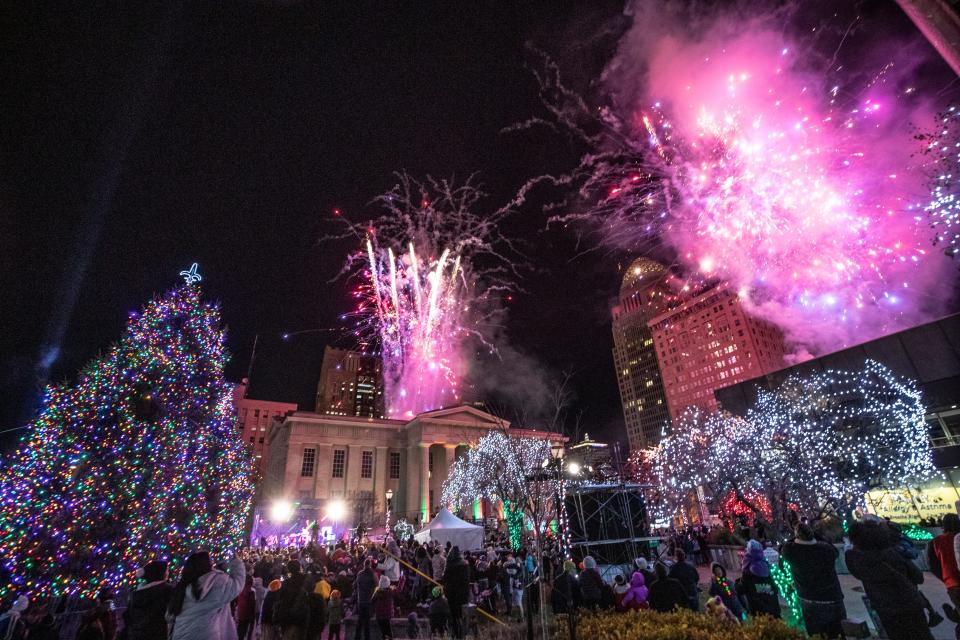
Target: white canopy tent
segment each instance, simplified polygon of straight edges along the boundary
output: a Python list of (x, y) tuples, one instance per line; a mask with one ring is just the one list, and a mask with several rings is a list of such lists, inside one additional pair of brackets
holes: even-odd
[(471, 524), (459, 518), (444, 508), (433, 519), (414, 535), (415, 539), (422, 544), (433, 540), (444, 546), (448, 541), (454, 546), (458, 546), (462, 551), (483, 549), (484, 533), (483, 527)]

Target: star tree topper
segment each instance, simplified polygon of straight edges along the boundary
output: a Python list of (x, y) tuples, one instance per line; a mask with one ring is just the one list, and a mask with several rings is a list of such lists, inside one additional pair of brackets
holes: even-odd
[(189, 270), (180, 271), (179, 275), (183, 277), (188, 285), (199, 282), (203, 279), (198, 272), (198, 263), (193, 263)]

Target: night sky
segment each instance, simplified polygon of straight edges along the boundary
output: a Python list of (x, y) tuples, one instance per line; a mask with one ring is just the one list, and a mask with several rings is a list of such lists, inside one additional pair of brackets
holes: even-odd
[[(353, 305), (348, 282), (333, 279), (352, 243), (323, 241), (335, 207), (354, 220), (372, 214), (367, 203), (396, 183), (392, 172), (463, 178), (478, 171), (493, 210), (531, 176), (571, 169), (583, 151), (558, 132), (502, 133), (502, 128), (545, 113), (530, 68), (537, 61), (525, 44), (545, 51), (559, 64), (567, 84), (593, 101), (601, 93), (596, 81), (626, 26), (622, 0), (533, 2), (208, 2), (104, 3), (8, 3), (0, 64), (0, 291), (0, 432), (24, 425), (38, 405), (46, 360), (51, 381), (72, 380), (81, 366), (120, 337), (129, 311), (180, 282), (177, 273), (197, 261), (207, 297), (221, 302), (233, 358), (227, 376), (238, 381), (246, 372), (255, 335), (260, 335), (250, 396), (293, 402), (311, 411), (325, 343), (352, 346), (335, 332), (305, 333), (284, 342), (282, 333), (345, 326), (337, 318)], [(594, 438), (626, 440), (611, 354), (610, 312), (628, 256), (596, 251), (584, 255), (573, 232), (546, 228), (546, 215), (536, 197), (506, 223), (505, 234), (522, 239), (526, 260), (519, 291), (509, 304), (505, 337), (521, 374), (485, 384), (522, 390), (573, 368), (574, 411), (583, 413), (583, 426)], [(860, 33), (845, 45), (853, 57), (888, 34), (914, 29), (891, 0), (867, 0), (843, 11), (863, 11), (882, 29)], [(9, 447), (21, 432), (0, 433), (0, 446)], [(836, 6), (825, 0), (813, 13), (829, 16)], [(942, 85), (941, 62), (930, 76)]]
[[(580, 153), (561, 137), (549, 133), (503, 134), (500, 129), (542, 112), (524, 43), (530, 42), (557, 58), (572, 85), (589, 93), (622, 24), (622, 2), (187, 3), (109, 4), (8, 6), (4, 41), (0, 183), (0, 282), (4, 296), (0, 319), (0, 430), (21, 426), (38, 404), (41, 359), (50, 358), (50, 381), (67, 380), (121, 334), (128, 312), (179, 281), (177, 272), (198, 261), (207, 297), (221, 301), (233, 359), (227, 374), (236, 381), (247, 371), (254, 335), (260, 335), (251, 396), (295, 402), (311, 410), (324, 346), (334, 334), (313, 332), (283, 342), (283, 332), (341, 326), (336, 317), (352, 305), (347, 282), (332, 281), (350, 244), (320, 243), (335, 206), (356, 219), (372, 197), (393, 185), (392, 171), (462, 177), (478, 170), (493, 207), (505, 201), (529, 176), (570, 167)], [(509, 233), (524, 237), (530, 265), (509, 308), (509, 343), (548, 377), (573, 366), (576, 406), (592, 436), (623, 440), (621, 411), (612, 362), (609, 309), (619, 284), (622, 256), (596, 254), (575, 259), (575, 236), (545, 229), (545, 216), (534, 202), (511, 220)], [(0, 434), (6, 447), (20, 434)]]

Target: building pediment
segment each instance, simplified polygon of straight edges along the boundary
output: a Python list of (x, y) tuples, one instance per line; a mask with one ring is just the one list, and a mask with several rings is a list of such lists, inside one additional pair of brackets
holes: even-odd
[(464, 405), (431, 411), (419, 414), (410, 422), (411, 426), (415, 423), (428, 424), (444, 424), (486, 428), (510, 428), (510, 422), (471, 406)]

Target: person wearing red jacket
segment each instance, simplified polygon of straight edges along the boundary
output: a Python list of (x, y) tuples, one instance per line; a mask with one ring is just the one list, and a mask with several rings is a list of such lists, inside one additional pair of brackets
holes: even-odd
[[(944, 533), (938, 536), (928, 543), (927, 551), (929, 567), (932, 573), (943, 582), (953, 606), (947, 603), (943, 604), (944, 611), (948, 619), (955, 623), (960, 622), (960, 614), (957, 610), (960, 606), (960, 565), (958, 565), (958, 553), (957, 536), (960, 531), (960, 516), (954, 513), (944, 515), (943, 524)], [(956, 638), (960, 639), (960, 624), (955, 631)]]
[(237, 624), (237, 628), (238, 640), (247, 640), (253, 636), (253, 631), (256, 619), (256, 601), (253, 589), (253, 578), (250, 574), (245, 577), (245, 584), (235, 601), (235, 617)]
[(393, 640), (391, 620), (395, 611), (395, 589), (391, 586), (390, 579), (385, 575), (380, 576), (378, 586), (373, 595), (372, 599), (372, 603), (376, 620), (381, 633), (382, 640)]

